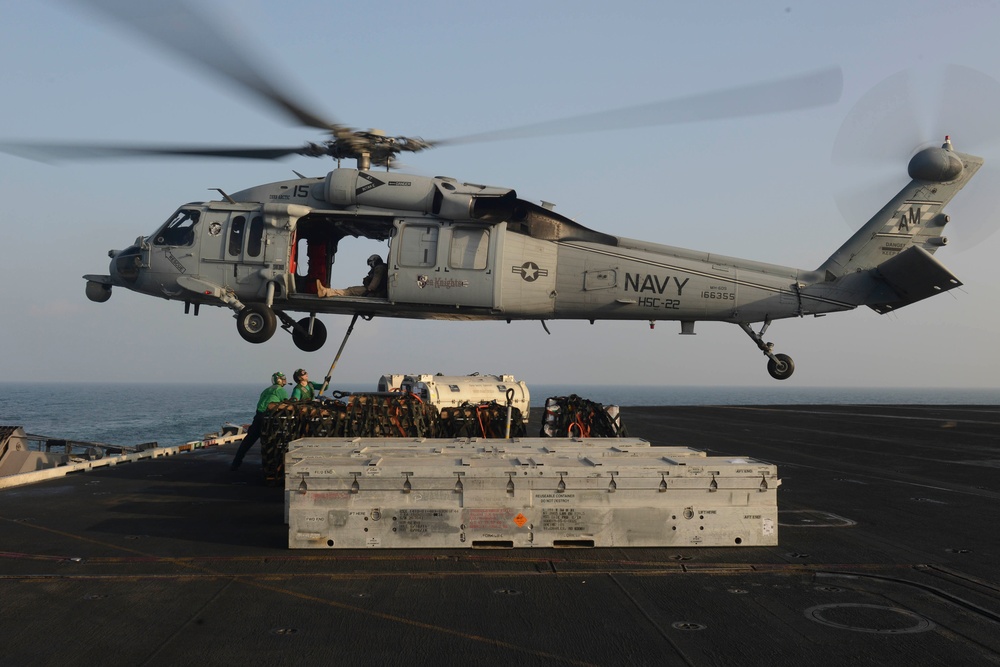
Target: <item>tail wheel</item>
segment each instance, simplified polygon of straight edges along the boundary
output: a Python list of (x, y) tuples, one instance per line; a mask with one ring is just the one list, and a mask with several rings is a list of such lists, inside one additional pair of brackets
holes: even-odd
[(277, 317), (271, 308), (262, 304), (252, 304), (243, 308), (237, 315), (237, 329), (242, 338), (251, 343), (257, 344), (265, 342), (272, 337), (277, 327)]
[(310, 324), (310, 318), (303, 318), (297, 323), (297, 327), (292, 330), (292, 338), (295, 345), (301, 350), (307, 352), (313, 352), (319, 350), (325, 343), (327, 339), (327, 330), (324, 324), (320, 320), (316, 319), (312, 322), (313, 332), (311, 336), (306, 333), (300, 333), (300, 329), (303, 332), (308, 332)]
[(774, 378), (778, 380), (784, 380), (791, 376), (794, 370), (794, 364), (792, 359), (788, 355), (782, 354), (775, 354), (773, 359), (769, 359), (767, 367), (769, 374)]

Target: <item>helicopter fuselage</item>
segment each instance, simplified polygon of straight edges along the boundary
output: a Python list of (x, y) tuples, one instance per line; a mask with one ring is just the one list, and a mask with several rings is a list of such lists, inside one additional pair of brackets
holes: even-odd
[[(351, 313), (395, 317), (483, 320), (572, 319), (758, 321), (848, 309), (854, 305), (802, 291), (818, 277), (812, 272), (606, 235), (586, 228), (546, 208), (516, 198), (512, 191), (453, 184), (448, 179), (376, 174), (389, 187), (412, 189), (417, 179), (474, 190), (446, 216), (431, 210), (417, 212), (391, 206), (410, 205), (404, 195), (374, 201), (383, 206), (355, 203), (336, 209), (320, 198), (332, 179), (301, 179), (257, 187), (221, 201), (183, 205), (157, 232), (113, 256), (109, 277), (89, 276), (116, 286), (172, 300), (215, 306), (262, 303), (281, 311), (320, 313)], [(388, 242), (387, 294), (383, 297), (318, 297), (315, 281), (324, 283), (342, 240), (361, 237)], [(368, 173), (340, 169), (363, 183)]]
[[(805, 270), (625, 238), (591, 230), (545, 206), (519, 199), (513, 190), (462, 183), (453, 179), (339, 168), (320, 178), (305, 178), (257, 186), (217, 201), (188, 204), (179, 208), (154, 234), (121, 251), (111, 251), (110, 275), (88, 275), (87, 295), (94, 301), (108, 300), (113, 285), (185, 304), (186, 312), (204, 305), (225, 306), (235, 311), (238, 331), (248, 342), (261, 343), (273, 336), (279, 322), (301, 350), (314, 351), (325, 343), (326, 331), (316, 314), (466, 320), (548, 320), (552, 319), (680, 321), (680, 333), (693, 334), (695, 322), (703, 320), (737, 323), (769, 359), (770, 374), (780, 380), (791, 375), (791, 358), (775, 354), (761, 336), (772, 320), (848, 310), (863, 304), (884, 313), (962, 284), (931, 255), (947, 242), (941, 233), (949, 218), (940, 211), (982, 165), (981, 158), (955, 153), (948, 144), (918, 153), (909, 167), (914, 180), (817, 270)], [(362, 238), (386, 243), (386, 284), (383, 292), (323, 297), (341, 245)], [(309, 313), (297, 322), (287, 313)], [(749, 326), (763, 321), (759, 333)]]

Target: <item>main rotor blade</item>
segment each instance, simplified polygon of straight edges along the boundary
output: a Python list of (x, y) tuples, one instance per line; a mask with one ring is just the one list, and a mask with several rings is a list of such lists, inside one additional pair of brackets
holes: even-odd
[(188, 156), (242, 159), (273, 160), (297, 154), (309, 154), (310, 146), (262, 148), (211, 147), (185, 146), (158, 146), (36, 143), (2, 143), (0, 147), (2, 152), (37, 161), (46, 162), (65, 160), (77, 160), (131, 158), (146, 156)]
[(453, 145), (568, 134), (573, 134), (762, 115), (834, 104), (840, 99), (843, 86), (842, 72), (838, 66), (778, 80), (610, 110), (561, 119), (552, 120), (506, 129), (429, 142), (433, 146)]
[(264, 76), (261, 66), (253, 64), (253, 60), (237, 43), (224, 27), (183, 0), (164, 0), (154, 3), (135, 0), (74, 0), (79, 4), (89, 6), (159, 44), (163, 48), (212, 71), (271, 104), (304, 125), (324, 130), (336, 129), (338, 125), (309, 109), (287, 91), (281, 89), (272, 78)]

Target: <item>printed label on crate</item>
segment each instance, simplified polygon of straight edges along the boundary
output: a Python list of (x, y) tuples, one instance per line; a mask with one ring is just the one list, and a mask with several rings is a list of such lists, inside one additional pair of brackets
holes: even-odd
[(576, 502), (576, 495), (573, 493), (535, 493), (533, 497), (539, 504), (572, 504)]
[(510, 510), (497, 508), (491, 508), (487, 509), (471, 509), (467, 510), (467, 523), (469, 531), (503, 531), (509, 527), (510, 515)]
[(547, 508), (542, 510), (542, 517), (541, 526), (542, 530), (551, 531), (567, 532), (576, 531), (585, 531), (587, 528), (586, 523), (587, 517), (585, 512), (569, 508)]
[(451, 510), (400, 509), (397, 514), (397, 519), (394, 525), (398, 534), (405, 536), (416, 536), (445, 533), (458, 533), (460, 529), (455, 520), (459, 511)]

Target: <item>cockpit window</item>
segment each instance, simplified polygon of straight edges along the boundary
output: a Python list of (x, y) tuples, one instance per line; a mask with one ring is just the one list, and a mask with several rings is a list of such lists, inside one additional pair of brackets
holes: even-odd
[(154, 237), (154, 245), (173, 246), (191, 246), (194, 242), (194, 229), (200, 218), (200, 211), (194, 210), (181, 209), (166, 223)]

